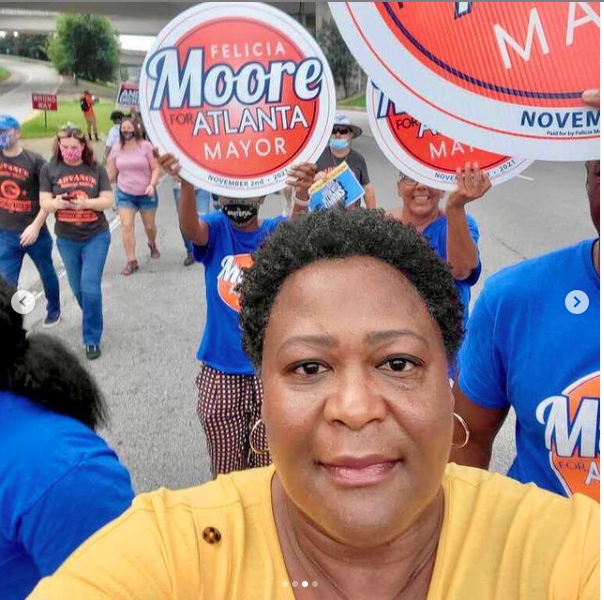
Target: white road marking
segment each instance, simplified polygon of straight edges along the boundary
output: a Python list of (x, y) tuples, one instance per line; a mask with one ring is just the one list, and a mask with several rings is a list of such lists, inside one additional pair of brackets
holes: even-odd
[(517, 177), (528, 181), (535, 181), (535, 179), (524, 175), (517, 175)]

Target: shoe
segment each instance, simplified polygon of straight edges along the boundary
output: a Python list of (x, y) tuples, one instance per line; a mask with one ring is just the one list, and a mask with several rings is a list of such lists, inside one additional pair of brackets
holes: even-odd
[(86, 354), (86, 358), (89, 360), (94, 360), (100, 357), (101, 355), (101, 349), (99, 345), (87, 345), (85, 348)]
[(193, 265), (195, 261), (192, 254), (187, 254), (186, 258), (184, 260), (183, 265), (186, 267)]
[(89, 134), (88, 136), (90, 141), (94, 140), (93, 139), (91, 135)]
[(152, 259), (159, 259), (161, 255), (158, 249), (156, 244), (149, 244), (148, 242), (148, 246), (150, 250), (150, 255)]
[(60, 323), (61, 319), (61, 317), (60, 312), (53, 315), (47, 315), (43, 323), (43, 328), (51, 328), (56, 326)]
[(138, 261), (134, 260), (132, 261), (128, 261), (127, 265), (126, 266), (122, 272), (122, 275), (127, 276), (131, 275), (139, 269)]
[(95, 141), (98, 142), (100, 141), (99, 137), (97, 136), (99, 135), (95, 136)]

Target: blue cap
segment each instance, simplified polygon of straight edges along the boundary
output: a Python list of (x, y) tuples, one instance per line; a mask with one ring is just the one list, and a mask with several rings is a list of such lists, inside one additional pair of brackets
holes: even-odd
[(20, 124), (18, 120), (13, 117), (9, 115), (4, 115), (0, 114), (0, 130), (20, 129)]

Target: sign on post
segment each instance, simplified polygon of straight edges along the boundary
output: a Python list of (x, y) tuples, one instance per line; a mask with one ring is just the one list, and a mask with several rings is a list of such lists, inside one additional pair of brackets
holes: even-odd
[(464, 167), (465, 163), (478, 163), (479, 167), (486, 172), (493, 185), (497, 185), (514, 177), (526, 169), (533, 162), (528, 159), (509, 157), (479, 149), (441, 134), (436, 130), (420, 122), (407, 112), (401, 105), (390, 100), (369, 79), (366, 94), (367, 113), (371, 129), (375, 139), (382, 152), (397, 169), (413, 179), (434, 188), (450, 191), (456, 188), (456, 169)]
[(581, 95), (586, 90), (600, 87), (599, 70), (600, 2), (330, 2), (330, 8), (339, 29), (349, 48), (368, 75), (388, 97), (405, 107), (415, 118), (458, 140), (499, 154), (549, 160), (581, 160), (597, 158), (599, 153), (600, 112), (582, 104)]
[(44, 110), (45, 130), (47, 127), (47, 111), (58, 111), (58, 102), (56, 94), (46, 93), (32, 93), (32, 108), (35, 110)]
[(285, 187), (288, 167), (296, 162), (315, 161), (327, 145), (335, 116), (336, 100), (333, 77), (326, 59), (315, 40), (299, 23), (283, 12), (267, 4), (242, 2), (227, 3), (202, 3), (180, 14), (159, 33), (144, 62), (139, 87), (141, 114), (149, 137), (161, 150), (175, 154), (180, 162), (182, 176), (197, 186), (217, 194), (236, 197), (249, 197), (269, 194)]
[(139, 106), (139, 83), (123, 82), (120, 84), (116, 101), (116, 107), (121, 108), (127, 108), (129, 109), (134, 108), (138, 110)]

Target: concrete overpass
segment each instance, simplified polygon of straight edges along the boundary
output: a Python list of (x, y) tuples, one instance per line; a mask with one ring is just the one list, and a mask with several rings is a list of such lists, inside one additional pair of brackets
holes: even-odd
[[(57, 13), (100, 14), (107, 16), (121, 35), (156, 35), (174, 16), (199, 2), (25, 2), (4, 2), (0, 3), (0, 30), (36, 33), (47, 33), (55, 31), (55, 19)], [(273, 5), (294, 17), (306, 27), (314, 33), (316, 25), (323, 22), (328, 11), (327, 2), (269, 2)]]

